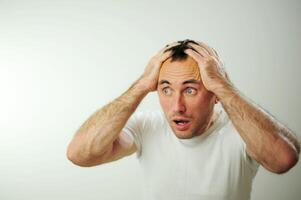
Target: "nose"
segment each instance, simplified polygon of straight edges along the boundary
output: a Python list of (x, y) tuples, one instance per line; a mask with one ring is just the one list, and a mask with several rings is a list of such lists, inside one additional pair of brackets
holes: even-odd
[(181, 94), (177, 94), (179, 95), (176, 95), (173, 103), (174, 105), (173, 104), (173, 109), (174, 113), (182, 114), (186, 112), (186, 109), (185, 102)]

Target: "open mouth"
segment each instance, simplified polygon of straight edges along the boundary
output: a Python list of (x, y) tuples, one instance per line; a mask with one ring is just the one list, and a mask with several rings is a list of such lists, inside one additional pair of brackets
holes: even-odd
[(190, 125), (191, 122), (188, 120), (180, 119), (178, 120), (173, 120), (174, 124), (175, 124), (175, 128), (180, 131), (183, 131), (188, 129)]
[(178, 125), (183, 125), (189, 122), (188, 120), (172, 120)]

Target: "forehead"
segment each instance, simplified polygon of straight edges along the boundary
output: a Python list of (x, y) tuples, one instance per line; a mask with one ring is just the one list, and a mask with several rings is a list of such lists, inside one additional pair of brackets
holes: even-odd
[(171, 58), (170, 58), (163, 63), (161, 67), (159, 77), (159, 81), (165, 79), (163, 80), (167, 80), (170, 82), (182, 82), (182, 81), (191, 79), (200, 80), (200, 75), (199, 68), (197, 63), (194, 59), (189, 56), (188, 56), (186, 60), (176, 61), (171, 62)]

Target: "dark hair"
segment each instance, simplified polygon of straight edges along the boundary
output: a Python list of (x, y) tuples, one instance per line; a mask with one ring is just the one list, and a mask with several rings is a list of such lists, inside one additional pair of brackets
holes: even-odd
[(192, 40), (187, 39), (182, 41), (177, 41), (181, 44), (168, 48), (163, 52), (172, 51), (171, 62), (179, 60), (179, 61), (184, 60), (186, 60), (188, 56), (184, 51), (187, 49), (191, 49), (196, 51), (189, 43), (199, 44)]

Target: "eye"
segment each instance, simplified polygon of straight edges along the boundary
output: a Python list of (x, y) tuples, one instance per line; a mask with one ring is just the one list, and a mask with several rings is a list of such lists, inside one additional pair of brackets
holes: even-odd
[(168, 87), (166, 87), (162, 89), (162, 93), (166, 95), (170, 95), (171, 91), (172, 90)]
[(195, 95), (197, 92), (198, 91), (194, 88), (188, 87), (190, 88), (186, 88), (185, 92), (190, 95)]

